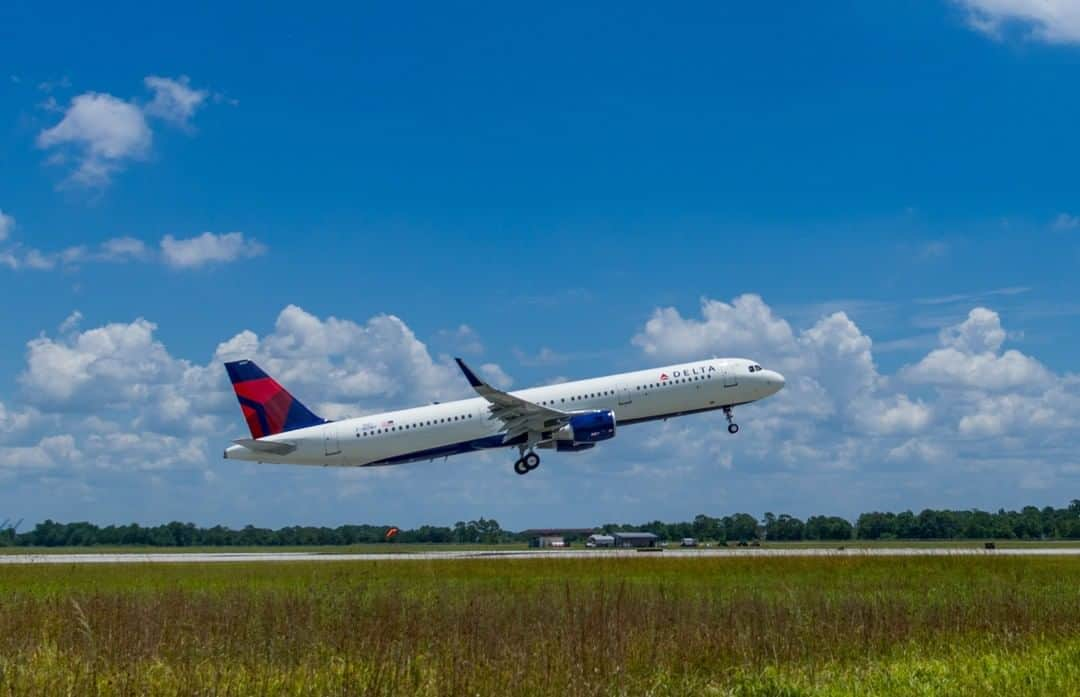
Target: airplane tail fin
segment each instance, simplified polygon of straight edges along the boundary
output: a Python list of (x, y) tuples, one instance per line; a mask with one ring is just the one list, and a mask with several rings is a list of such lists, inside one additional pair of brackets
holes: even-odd
[(224, 363), (253, 439), (271, 435), (325, 423), (327, 422), (313, 413), (252, 361), (243, 360)]

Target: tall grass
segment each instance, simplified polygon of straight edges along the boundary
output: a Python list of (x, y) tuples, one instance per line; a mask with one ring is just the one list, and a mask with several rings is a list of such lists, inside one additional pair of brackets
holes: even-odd
[(1080, 562), (1066, 558), (917, 558), (581, 559), (283, 563), (190, 566), (142, 565), (0, 568), (0, 692), (11, 694), (531, 694), (554, 695), (649, 694), (897, 694), (1076, 693), (1080, 682)]

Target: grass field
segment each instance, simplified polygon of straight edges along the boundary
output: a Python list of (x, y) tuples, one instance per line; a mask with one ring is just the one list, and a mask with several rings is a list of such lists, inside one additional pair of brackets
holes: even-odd
[(183, 565), (0, 566), (0, 695), (372, 694), (409, 695), (606, 695), (610, 694), (815, 695), (883, 694), (890, 695), (1080, 694), (1080, 561), (1068, 558), (978, 557), (670, 559), (638, 558)]

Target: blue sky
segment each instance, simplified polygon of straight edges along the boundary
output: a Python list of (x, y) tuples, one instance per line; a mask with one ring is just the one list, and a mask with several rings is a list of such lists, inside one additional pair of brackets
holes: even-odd
[[(0, 13), (0, 290), (6, 299), (0, 347), (0, 517), (281, 524), (358, 522), (439, 523), (492, 515), (511, 527), (668, 518), (734, 511), (853, 514), (868, 508), (1062, 505), (1080, 482), (1080, 383), (1074, 349), (1080, 339), (1080, 202), (1077, 192), (1080, 14), (1067, 0), (959, 0), (921, 3), (789, 3), (780, 14), (749, 6), (545, 6), (407, 4), (359, 9), (190, 5), (168, 11), (133, 3), (109, 9), (7, 3)], [(790, 388), (774, 401), (744, 410), (737, 441), (711, 415), (624, 430), (612, 444), (582, 455), (552, 456), (528, 479), (512, 475), (508, 453), (374, 471), (329, 471), (223, 463), (219, 451), (245, 431), (219, 360), (251, 353), (308, 403), (336, 417), (467, 394), (448, 358), (461, 352), (505, 384), (520, 387), (709, 355), (749, 355), (785, 371)]]

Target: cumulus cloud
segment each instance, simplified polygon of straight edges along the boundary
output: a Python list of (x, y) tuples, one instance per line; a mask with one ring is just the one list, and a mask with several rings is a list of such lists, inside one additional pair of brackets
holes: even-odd
[(162, 257), (166, 264), (175, 268), (185, 269), (235, 261), (239, 259), (254, 257), (264, 254), (266, 250), (265, 246), (239, 232), (220, 234), (205, 232), (198, 236), (185, 239), (178, 239), (168, 234), (160, 242)]
[[(636, 362), (674, 362), (697, 356), (741, 354), (786, 372), (788, 388), (761, 404), (736, 408), (741, 434), (728, 436), (722, 415), (711, 414), (621, 430), (618, 439), (580, 455), (558, 457), (544, 475), (521, 486), (501, 453), (456, 459), (449, 467), (415, 465), (374, 481), (370, 471), (341, 473), (278, 467), (267, 480), (267, 468), (220, 462), (220, 446), (246, 431), (220, 361), (251, 357), (321, 415), (336, 418), (472, 395), (450, 358), (433, 354), (402, 318), (384, 313), (359, 320), (320, 315), (293, 304), (282, 309), (267, 332), (241, 328), (197, 360), (176, 356), (160, 339), (156, 324), (146, 318), (87, 327), (77, 314), (54, 336), (43, 335), (29, 341), (18, 397), (0, 404), (0, 472), (8, 482), (44, 477), (70, 483), (143, 472), (171, 483), (190, 471), (189, 490), (169, 492), (178, 510), (201, 510), (214, 522), (228, 509), (243, 519), (272, 503), (337, 500), (381, 505), (399, 495), (439, 508), (432, 523), (463, 505), (501, 506), (560, 505), (588, 496), (591, 507), (571, 512), (588, 520), (627, 516), (628, 499), (649, 515), (686, 515), (685, 506), (704, 511), (731, 511), (763, 501), (800, 513), (894, 505), (1010, 505), (1015, 499), (973, 498), (977, 490), (988, 497), (1018, 490), (1036, 472), (1040, 483), (1065, 488), (1077, 481), (1076, 434), (1080, 425), (1080, 378), (1049, 371), (1039, 385), (1003, 387), (992, 379), (1007, 352), (1010, 334), (994, 312), (980, 307), (939, 334), (938, 346), (905, 368), (886, 372), (875, 363), (873, 340), (845, 313), (830, 312), (801, 327), (791, 325), (758, 296), (742, 296), (731, 301), (702, 300), (701, 311), (685, 315), (673, 308), (658, 308), (632, 340), (642, 355)], [(991, 359), (973, 366), (977, 378), (938, 384), (909, 379), (935, 350)], [(474, 366), (495, 384), (515, 384), (499, 365), (486, 363)], [(693, 344), (690, 349), (666, 338), (669, 330)], [(211, 496), (220, 508), (199, 508)]]
[(977, 30), (998, 39), (1007, 27), (1015, 25), (1025, 31), (1031, 39), (1054, 43), (1080, 43), (1080, 5), (1073, 0), (955, 0), (967, 10), (969, 24)]
[(90, 411), (117, 403), (128, 404), (147, 395), (149, 385), (167, 378), (175, 379), (174, 362), (162, 344), (154, 339), (155, 324), (140, 318), (129, 324), (113, 323), (86, 331), (66, 339), (56, 340), (43, 336), (28, 342), (27, 369), (20, 378), (28, 398), (37, 403), (67, 406)]
[(60, 122), (41, 131), (36, 138), (37, 147), (53, 152), (47, 162), (59, 165), (74, 164), (66, 183), (89, 188), (100, 189), (109, 184), (113, 175), (123, 169), (129, 162), (147, 159), (151, 152), (154, 135), (146, 117), (159, 118), (172, 125), (190, 131), (192, 117), (208, 96), (208, 92), (192, 88), (186, 75), (176, 79), (149, 75), (143, 82), (153, 94), (152, 100), (144, 105), (135, 99), (127, 100), (102, 92), (88, 92), (75, 96), (64, 109), (51, 98), (46, 109), (63, 113)]
[(20, 446), (0, 447), (0, 470), (23, 470), (27, 469), (38, 470), (48, 470), (67, 464), (71, 464), (80, 458), (81, 454), (75, 445), (75, 438), (69, 434), (42, 437), (36, 444)]
[(67, 159), (69, 150), (78, 163), (72, 175), (72, 181), (86, 186), (97, 187), (108, 183), (110, 176), (128, 160), (143, 159), (148, 155), (152, 142), (152, 133), (141, 110), (136, 104), (122, 100), (108, 94), (90, 92), (74, 97), (59, 124), (41, 132), (37, 138), (37, 145), (44, 149), (60, 148), (61, 161)]
[(678, 457), (710, 462), (718, 451), (732, 453), (731, 471), (755, 478), (778, 469), (799, 477), (824, 476), (831, 472), (866, 471), (869, 478), (895, 471), (913, 472), (912, 488), (979, 470), (1008, 487), (1017, 487), (1034, 465), (1051, 480), (1063, 481), (1075, 444), (1073, 435), (1080, 424), (1080, 378), (1056, 375), (1036, 360), (1006, 346), (1010, 336), (994, 311), (977, 306), (962, 320), (940, 331), (935, 349), (893, 374), (881, 374), (873, 358), (873, 341), (844, 312), (827, 314), (803, 329), (795, 330), (760, 298), (740, 295), (730, 303), (704, 298), (699, 316), (684, 316), (674, 308), (658, 308), (632, 340), (649, 357), (674, 361), (703, 356), (745, 356), (786, 373), (787, 388), (761, 405), (736, 409), (744, 432), (732, 439), (708, 416), (680, 425)]
[(730, 303), (705, 298), (700, 303), (701, 318), (683, 317), (676, 308), (658, 308), (631, 342), (649, 355), (660, 359), (676, 361), (707, 356), (731, 356), (753, 358), (783, 372), (799, 376), (810, 376), (827, 387), (832, 398), (845, 401), (859, 393), (873, 388), (879, 378), (871, 353), (872, 342), (843, 311), (824, 316), (798, 335), (787, 321), (777, 316), (759, 295), (747, 294), (736, 298)]
[[(229, 439), (243, 434), (244, 426), (221, 361), (244, 357), (255, 359), (297, 396), (329, 419), (472, 394), (457, 368), (446, 357), (434, 358), (405, 322), (393, 315), (377, 315), (363, 322), (314, 315), (300, 307), (289, 306), (280, 311), (272, 331), (263, 336), (246, 329), (221, 342), (205, 364), (174, 356), (157, 336), (157, 324), (142, 318), (79, 330), (84, 317), (75, 311), (62, 323), (58, 336), (41, 335), (27, 343), (26, 365), (19, 377), (21, 405), (0, 404), (0, 469), (53, 470), (69, 465), (78, 469), (137, 471), (203, 468), (215, 460), (211, 454)], [(507, 386), (513, 381), (498, 364), (488, 363), (478, 367), (494, 383)], [(55, 433), (66, 434), (63, 439), (48, 439)]]
[(685, 318), (674, 308), (658, 308), (632, 342), (648, 355), (677, 360), (703, 356), (721, 349), (728, 355), (748, 355), (755, 351), (767, 351), (772, 357), (786, 360), (798, 357), (795, 339), (790, 325), (784, 320), (775, 316), (771, 308), (758, 295), (746, 294), (738, 297), (730, 304), (721, 301), (704, 298), (700, 302), (701, 319)]
[(190, 127), (190, 120), (198, 108), (205, 102), (209, 93), (204, 90), (192, 89), (188, 76), (181, 76), (176, 79), (157, 76), (144, 77), (144, 84), (155, 94), (152, 100), (144, 109), (145, 113), (150, 116), (161, 118), (177, 126), (186, 128)]
[(317, 394), (322, 399), (338, 402), (345, 401), (361, 405), (408, 404), (410, 399), (441, 400), (468, 394), (468, 389), (456, 367), (448, 357), (435, 361), (427, 347), (400, 318), (393, 315), (377, 315), (362, 323), (331, 317), (324, 319), (291, 304), (279, 313), (272, 333), (261, 339), (249, 332), (238, 335), (219, 348), (219, 356), (227, 349), (235, 358), (238, 346), (267, 364), (284, 381), (301, 386), (309, 393)]
[(940, 337), (942, 347), (932, 351), (917, 363), (905, 369), (902, 375), (911, 382), (950, 387), (989, 390), (1030, 389), (1046, 386), (1052, 379), (1051, 373), (1038, 361), (1016, 350), (999, 351), (1007, 336), (997, 313), (985, 308), (974, 308), (963, 322), (941, 330)]

